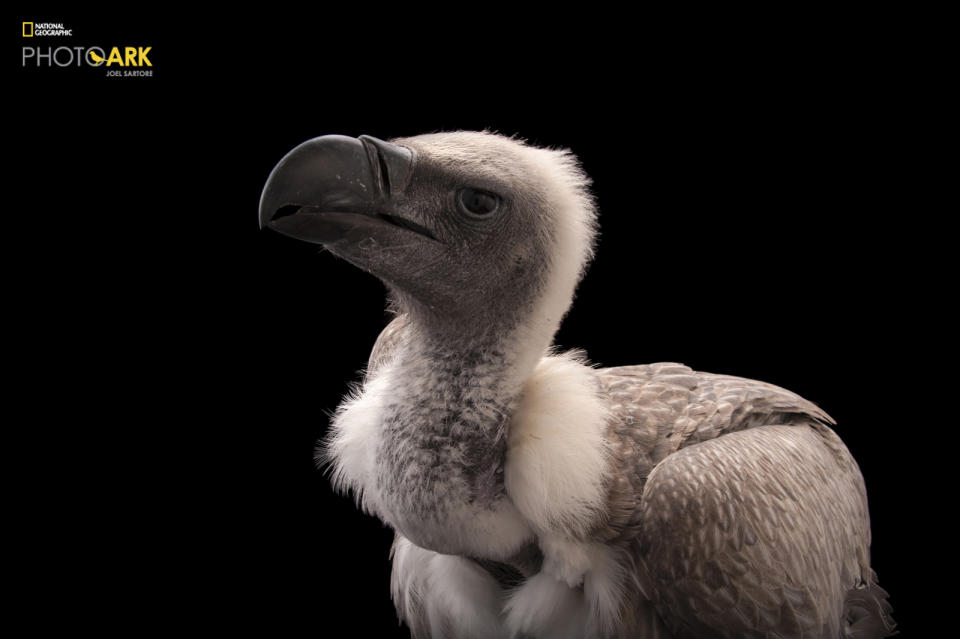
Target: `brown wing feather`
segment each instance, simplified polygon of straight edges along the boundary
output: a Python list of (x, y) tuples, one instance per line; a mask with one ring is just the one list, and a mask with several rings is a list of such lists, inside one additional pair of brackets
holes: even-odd
[(866, 498), (861, 477), (848, 455), (848, 465), (839, 464), (835, 452), (813, 428), (795, 425), (760, 427), (731, 434), (677, 451), (657, 466), (647, 481), (641, 504), (640, 562), (649, 593), (664, 620), (679, 636), (756, 637), (839, 637), (847, 592), (873, 580), (868, 558), (869, 532)]
[(783, 637), (820, 636), (861, 615), (863, 626), (892, 629), (889, 608), (869, 566), (869, 524), (865, 491), (860, 471), (844, 445), (828, 425), (835, 423), (820, 407), (785, 389), (756, 380), (698, 372), (674, 362), (596, 370), (598, 385), (612, 412), (608, 433), (613, 448), (615, 468), (608, 493), (608, 519), (594, 531), (595, 539), (631, 548), (641, 589), (679, 636)]

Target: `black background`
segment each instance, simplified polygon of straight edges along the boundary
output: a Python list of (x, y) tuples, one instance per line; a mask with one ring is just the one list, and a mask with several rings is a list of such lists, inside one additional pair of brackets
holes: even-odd
[[(11, 333), (9, 352), (20, 374), (10, 391), (31, 410), (12, 438), (17, 533), (23, 533), (24, 601), (66, 599), (77, 603), (36, 619), (128, 629), (242, 629), (278, 634), (298, 629), (330, 631), (341, 623), (370, 636), (408, 636), (396, 621), (388, 591), (390, 531), (335, 494), (313, 460), (314, 446), (385, 321), (382, 284), (309, 246), (257, 229), (257, 203), (266, 176), (286, 151), (305, 139), (328, 133), (389, 137), (452, 129), (488, 129), (574, 150), (593, 179), (602, 219), (598, 254), (556, 339), (562, 347), (581, 347), (602, 366), (676, 360), (697, 369), (761, 379), (803, 394), (834, 416), (866, 479), (873, 523), (873, 562), (903, 628), (915, 627), (908, 561), (915, 497), (905, 471), (902, 430), (912, 419), (903, 388), (912, 348), (903, 333), (916, 296), (904, 251), (912, 242), (895, 165), (902, 163), (904, 83), (895, 38), (872, 40), (848, 25), (790, 31), (774, 20), (763, 31), (689, 16), (527, 26), (510, 21), (407, 24), (389, 17), (328, 14), (317, 17), (213, 17), (168, 23), (153, 16), (99, 18), (25, 14), (23, 20), (67, 22), (76, 45), (152, 45), (153, 78), (104, 78), (101, 70), (12, 68), (16, 86), (14, 211), (4, 234)], [(19, 64), (20, 39), (7, 51)], [(56, 46), (62, 42), (37, 38), (31, 45)]]

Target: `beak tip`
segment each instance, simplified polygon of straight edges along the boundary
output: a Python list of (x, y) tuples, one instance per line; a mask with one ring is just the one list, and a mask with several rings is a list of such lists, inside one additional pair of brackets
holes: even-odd
[(280, 203), (271, 188), (268, 180), (261, 195), (258, 210), (258, 223), (260, 231), (267, 228), (272, 228), (274, 219), (280, 209)]

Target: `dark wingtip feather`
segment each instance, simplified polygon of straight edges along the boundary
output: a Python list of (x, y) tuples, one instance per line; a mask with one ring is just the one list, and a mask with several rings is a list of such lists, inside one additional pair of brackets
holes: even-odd
[(895, 631), (896, 625), (892, 617), (892, 607), (888, 600), (888, 593), (876, 583), (871, 584), (848, 591), (844, 605), (844, 614), (846, 622), (844, 636), (848, 639), (876, 639), (892, 636), (900, 633)]

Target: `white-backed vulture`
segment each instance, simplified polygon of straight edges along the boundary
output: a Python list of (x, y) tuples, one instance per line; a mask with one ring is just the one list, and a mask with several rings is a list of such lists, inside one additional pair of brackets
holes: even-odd
[(384, 281), (396, 316), (376, 341), (363, 381), (338, 407), (319, 457), (331, 467), (333, 483), (394, 530), (392, 596), (399, 615), (417, 638), (850, 637), (882, 637), (894, 629), (889, 606), (869, 564), (870, 531), (865, 487), (860, 471), (823, 409), (784, 389), (751, 379), (697, 372), (677, 362), (596, 369), (579, 352), (557, 353), (551, 343), (594, 250), (597, 222), (588, 179), (570, 151), (537, 148), (519, 140), (485, 132), (450, 132), (385, 141), (370, 137), (323, 136), (296, 147), (272, 171), (261, 198), (261, 225), (316, 244)]

